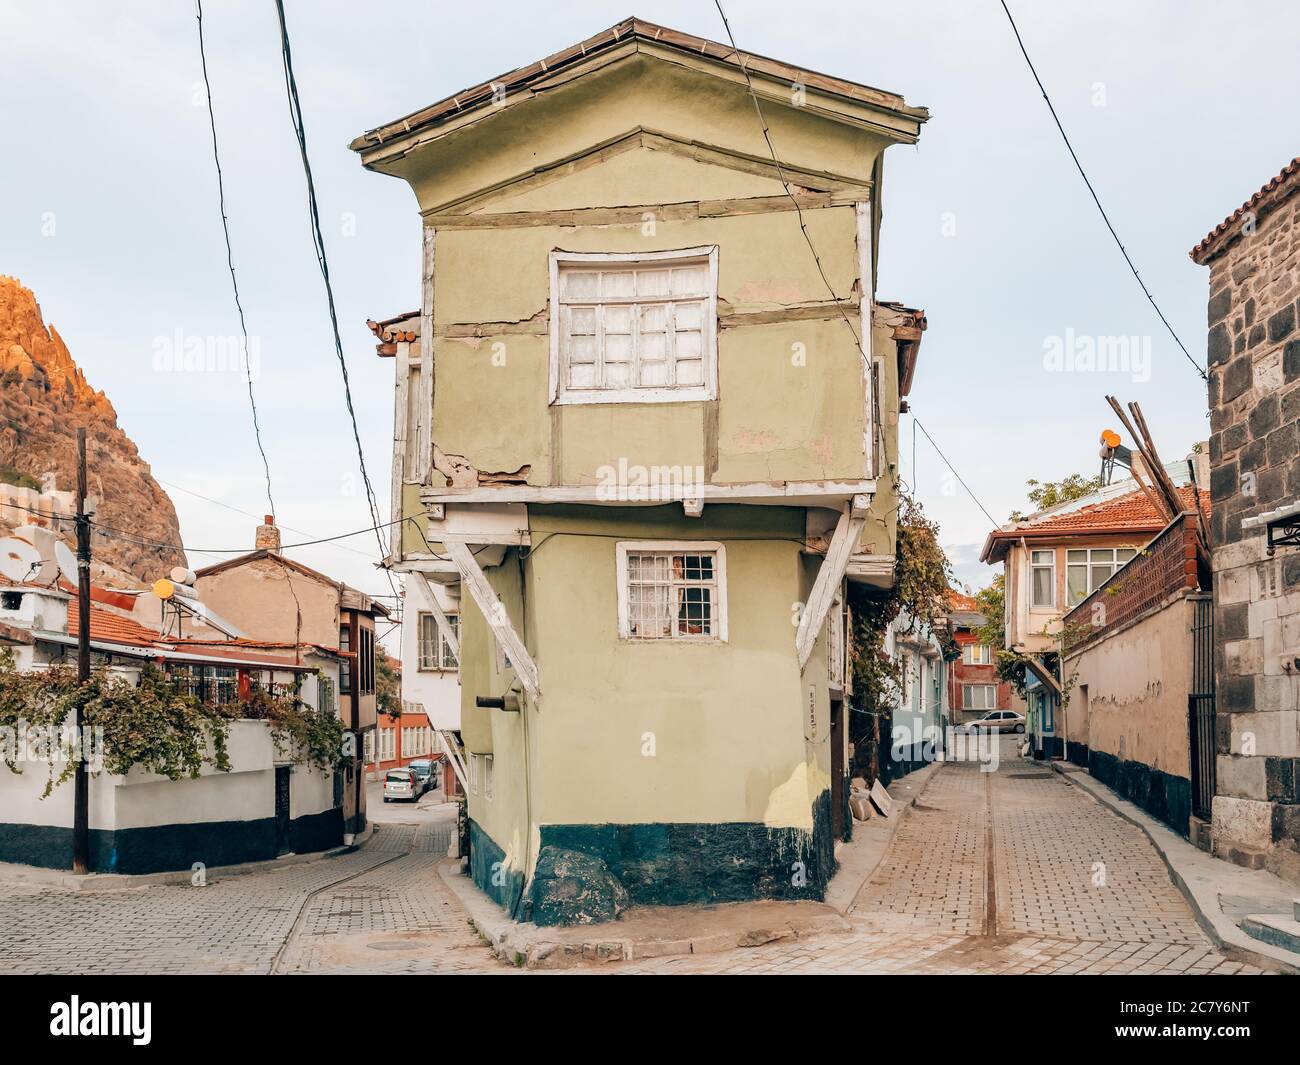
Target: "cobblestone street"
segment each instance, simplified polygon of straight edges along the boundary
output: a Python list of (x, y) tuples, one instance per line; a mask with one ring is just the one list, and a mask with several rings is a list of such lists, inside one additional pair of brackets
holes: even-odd
[[(996, 774), (957, 764), (942, 766), (905, 820), (885, 860), (860, 892), (849, 915), (852, 931), (738, 951), (604, 965), (600, 971), (627, 973), (1230, 973), (1255, 971), (1221, 956), (1206, 939), (1147, 838), (1054, 772), (1019, 759), (1006, 759)], [(216, 879), (206, 887), (160, 886), (100, 893), (0, 882), (0, 960), (8, 972), (329, 973), (516, 972), (492, 958), (434, 868), (446, 853), (452, 822), (385, 823), (363, 849), (350, 855)]]

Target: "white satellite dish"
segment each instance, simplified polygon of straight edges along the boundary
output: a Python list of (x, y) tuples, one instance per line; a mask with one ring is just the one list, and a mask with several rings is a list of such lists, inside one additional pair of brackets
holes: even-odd
[(54, 545), (54, 557), (59, 571), (70, 584), (77, 586), (79, 581), (76, 557), (69, 547), (61, 541), (56, 541)]
[(12, 582), (29, 582), (35, 580), (41, 568), (42, 561), (40, 553), (30, 544), (14, 537), (0, 538), (0, 574)]

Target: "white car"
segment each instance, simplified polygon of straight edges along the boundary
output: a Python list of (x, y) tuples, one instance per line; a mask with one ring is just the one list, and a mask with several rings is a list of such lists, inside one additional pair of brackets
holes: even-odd
[(1014, 711), (995, 711), (987, 712), (982, 718), (966, 723), (965, 728), (969, 731), (987, 730), (1001, 732), (1025, 733), (1026, 723), (1024, 716)]
[(383, 788), (383, 799), (385, 803), (396, 800), (416, 801), (421, 793), (421, 782), (411, 770), (404, 768), (395, 768), (387, 771)]

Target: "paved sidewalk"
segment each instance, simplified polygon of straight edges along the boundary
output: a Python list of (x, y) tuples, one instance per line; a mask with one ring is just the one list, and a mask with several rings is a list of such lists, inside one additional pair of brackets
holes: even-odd
[(1160, 855), (1171, 878), (1189, 904), (1201, 928), (1222, 951), (1242, 960), (1287, 972), (1300, 972), (1300, 953), (1250, 937), (1241, 924), (1264, 917), (1271, 923), (1291, 924), (1300, 888), (1266, 871), (1246, 869), (1206, 853), (1088, 774), (1053, 763), (1053, 768), (1127, 822), (1141, 831)]

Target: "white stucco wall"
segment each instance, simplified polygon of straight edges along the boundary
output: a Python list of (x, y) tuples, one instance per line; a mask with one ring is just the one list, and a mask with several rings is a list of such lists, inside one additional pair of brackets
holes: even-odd
[[(409, 623), (402, 626), (402, 697), (404, 701), (422, 704), (433, 728), (459, 730), (461, 723), (460, 709), (461, 697), (459, 672), (455, 671), (420, 671), (418, 616), (431, 610), (424, 588), (424, 582), (410, 577), (405, 584), (405, 613)], [(430, 579), (429, 585), (445, 613), (459, 613), (461, 609), (460, 586), (442, 584)], [(478, 609), (470, 602), (468, 609)]]

